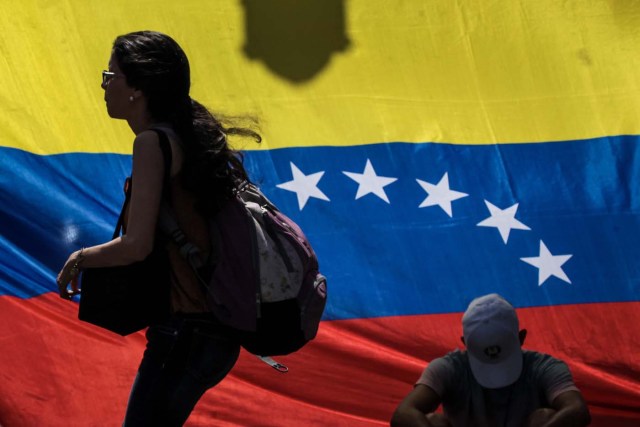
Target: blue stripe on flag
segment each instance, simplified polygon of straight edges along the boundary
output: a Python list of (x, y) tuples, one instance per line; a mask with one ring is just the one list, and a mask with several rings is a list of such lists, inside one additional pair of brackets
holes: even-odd
[[(329, 277), (329, 302), (326, 319), (338, 319), (463, 311), (470, 298), (495, 290), (520, 307), (572, 303), (638, 301), (640, 268), (634, 258), (640, 236), (638, 135), (556, 143), (483, 145), (415, 144), (395, 143), (348, 147), (293, 148), (248, 152), (245, 160), (252, 176), (270, 198), (303, 227), (319, 255), (322, 271)], [(70, 250), (108, 239), (122, 196), (120, 185), (130, 166), (130, 156), (78, 154), (35, 156), (18, 150), (2, 149), (0, 177), (2, 234), (0, 265), (13, 267), (0, 273), (0, 294), (27, 297), (54, 290), (53, 277), (45, 284), (40, 275), (30, 281), (16, 277), (15, 271), (31, 271), (36, 263), (53, 276)]]
[[(320, 256), (322, 270), (328, 275), (330, 302), (326, 318), (335, 319), (463, 311), (472, 297), (489, 292), (499, 292), (516, 305), (524, 307), (556, 304), (639, 300), (640, 265), (634, 260), (640, 234), (638, 136), (622, 136), (571, 142), (466, 146), (438, 144), (386, 144), (355, 147), (275, 150), (268, 153), (250, 153), (249, 165), (267, 193), (305, 229)], [(511, 229), (506, 245), (497, 227), (481, 227), (476, 225), (491, 216), (486, 201), (503, 210), (518, 204), (515, 218), (531, 230)], [(451, 218), (440, 205), (419, 207), (429, 195), (417, 180), (437, 185), (447, 173), (450, 189), (467, 195), (451, 202)], [(275, 185), (293, 181), (292, 164), (305, 175), (323, 173), (316, 186), (322, 193), (308, 199), (302, 208), (297, 193)], [(371, 192), (356, 199), (360, 184), (344, 172), (364, 175), (367, 158), (378, 177), (398, 178), (376, 193)], [(562, 255), (572, 255), (558, 269), (552, 265), (541, 270), (520, 258), (540, 258), (541, 240), (558, 265)], [(541, 283), (541, 271), (550, 276)], [(558, 277), (564, 274), (570, 283)]]

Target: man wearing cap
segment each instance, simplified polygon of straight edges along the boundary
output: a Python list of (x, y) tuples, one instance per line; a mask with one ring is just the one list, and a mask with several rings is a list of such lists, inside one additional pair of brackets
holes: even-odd
[[(590, 422), (589, 412), (580, 392), (576, 387), (566, 364), (550, 355), (521, 349), (526, 336), (526, 330), (520, 330), (516, 312), (512, 305), (496, 293), (474, 299), (463, 316), (463, 340), (467, 351), (454, 351), (432, 361), (426, 368), (413, 389), (400, 404), (393, 415), (390, 426), (397, 427), (413, 426), (438, 427), (443, 426), (458, 427), (587, 426)], [(433, 413), (442, 402), (444, 414)]]

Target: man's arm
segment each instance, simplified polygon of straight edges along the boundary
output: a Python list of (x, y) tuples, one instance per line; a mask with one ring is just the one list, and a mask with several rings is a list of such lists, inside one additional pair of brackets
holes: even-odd
[(591, 421), (589, 411), (582, 395), (576, 387), (567, 364), (561, 360), (552, 357), (548, 355), (541, 355), (538, 359), (536, 370), (539, 377), (540, 384), (545, 393), (551, 408), (547, 408), (548, 414), (545, 421), (537, 425), (550, 427), (557, 426), (567, 426), (571, 427), (575, 426), (579, 427), (588, 425)]
[(425, 415), (436, 410), (439, 405), (441, 400), (434, 390), (423, 384), (417, 384), (414, 388), (400, 403), (394, 413), (391, 420), (391, 427), (432, 427), (432, 425), (427, 419)]
[(591, 421), (589, 410), (580, 392), (576, 391), (567, 391), (557, 396), (553, 401), (551, 407), (556, 410), (556, 414), (547, 422), (547, 427), (566, 427), (580, 427), (589, 425)]
[(557, 396), (553, 401), (551, 405), (553, 410), (547, 409), (534, 412), (527, 425), (531, 426), (554, 427), (581, 427), (589, 425), (591, 421), (590, 413), (584, 400), (580, 392), (576, 391), (566, 391)]

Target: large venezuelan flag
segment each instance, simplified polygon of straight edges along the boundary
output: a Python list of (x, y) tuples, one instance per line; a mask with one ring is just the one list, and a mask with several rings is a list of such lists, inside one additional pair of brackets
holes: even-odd
[(567, 361), (590, 406), (596, 427), (640, 424), (640, 264), (637, 257), (640, 238), (640, 3), (636, 1), (407, 1), (365, 0), (88, 1), (0, 0), (0, 29), (0, 426), (117, 426), (123, 418), (128, 392), (144, 348), (143, 334), (122, 338), (76, 320), (77, 304), (59, 300), (53, 278), (70, 251), (108, 239), (122, 198), (121, 185), (129, 170), (132, 135), (124, 122), (110, 121), (103, 106), (99, 72), (106, 67), (111, 43), (117, 34), (149, 28), (169, 33), (183, 45), (192, 62), (193, 96), (223, 115), (255, 114), (265, 140), (260, 147), (241, 141), (252, 176), (276, 203), (302, 225), (315, 246), (329, 283), (329, 305), (317, 339), (295, 355), (282, 358), (292, 371), (282, 376), (246, 353), (226, 380), (206, 395), (190, 417), (188, 425), (247, 426), (382, 426), (428, 362), (459, 345), (461, 313), (474, 296), (499, 291), (519, 309), (522, 326), (529, 330), (528, 347), (553, 354)]

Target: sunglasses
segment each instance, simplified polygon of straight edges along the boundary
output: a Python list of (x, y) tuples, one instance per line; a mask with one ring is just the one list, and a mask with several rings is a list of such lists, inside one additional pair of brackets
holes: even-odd
[(102, 84), (104, 85), (108, 84), (111, 79), (121, 76), (124, 76), (121, 74), (116, 74), (116, 73), (104, 70), (102, 72)]

